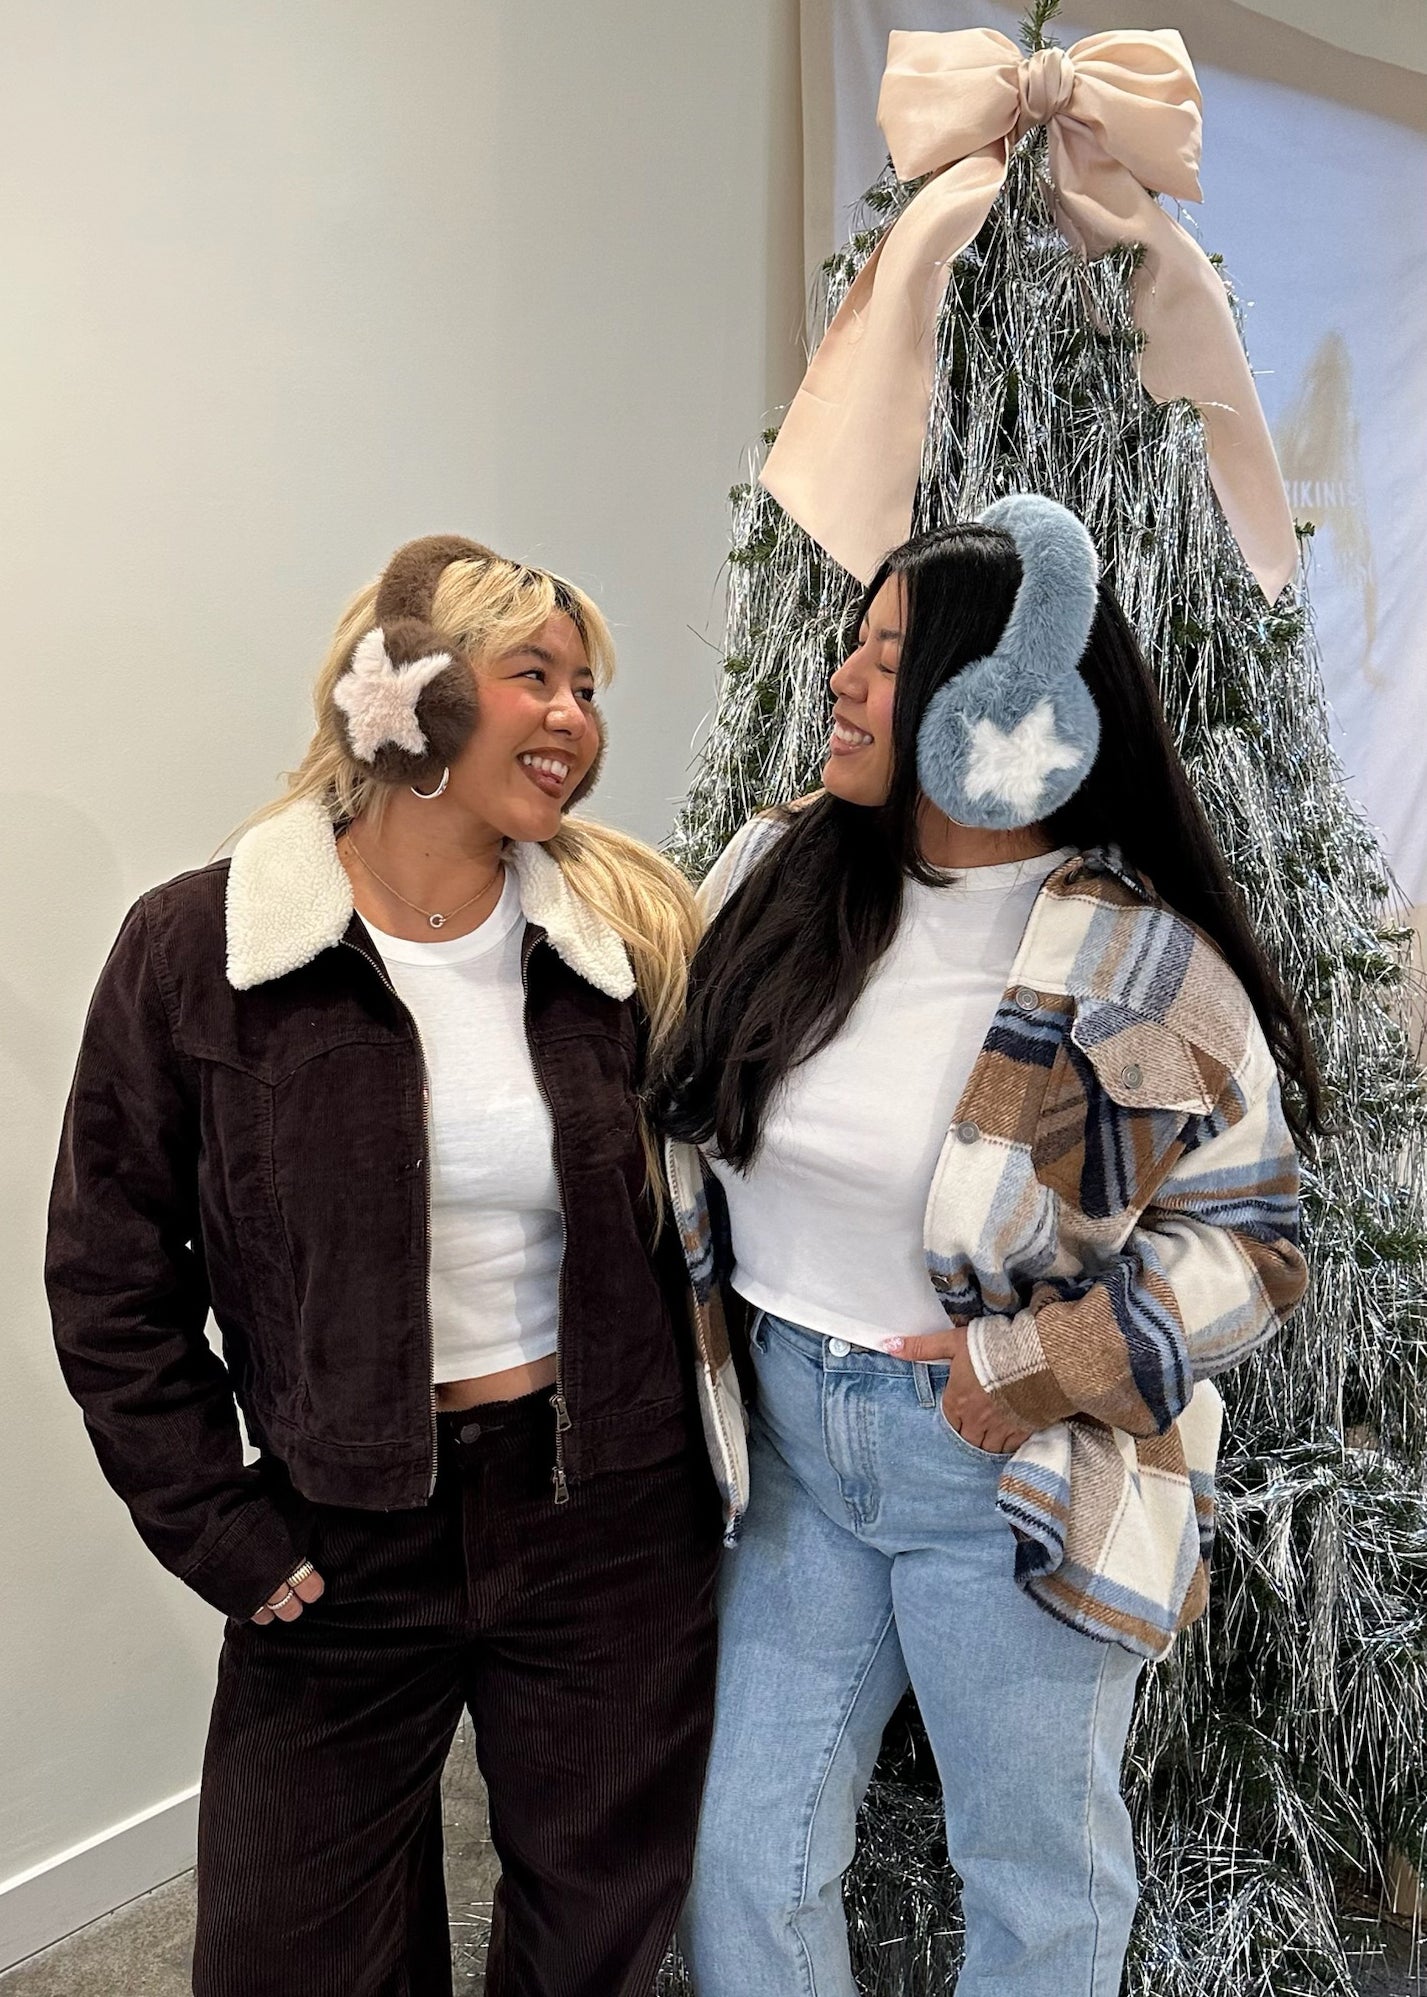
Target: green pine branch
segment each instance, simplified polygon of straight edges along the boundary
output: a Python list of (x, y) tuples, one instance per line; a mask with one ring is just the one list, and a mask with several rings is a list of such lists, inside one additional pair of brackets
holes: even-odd
[(1032, 0), (1032, 4), (1021, 22), (1021, 43), (1028, 53), (1035, 53), (1048, 47), (1059, 45), (1046, 32), (1047, 26), (1059, 12), (1061, 0)]

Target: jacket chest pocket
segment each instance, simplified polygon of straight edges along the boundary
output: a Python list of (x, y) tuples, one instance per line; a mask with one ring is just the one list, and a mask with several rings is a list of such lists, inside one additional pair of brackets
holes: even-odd
[(1139, 1211), (1148, 1201), (1183, 1148), (1187, 1120), (1213, 1109), (1212, 1078), (1203, 1071), (1204, 1056), (1182, 1037), (1157, 1022), (1108, 1001), (1081, 1000), (1051, 1067), (1031, 1148), (1036, 1178), (1089, 1219), (1100, 1221)]
[(396, 1216), (404, 1214), (422, 1166), (423, 1138), (420, 1070), (411, 1050), (388, 1038), (384, 1043), (361, 1038), (338, 1041), (273, 1081), (218, 1061), (203, 1068), (206, 1128), (202, 1169), (214, 1226), (231, 1233), (234, 1251), (250, 1285), (267, 1297), (280, 1282), (289, 1299), (302, 1293), (315, 1263), (346, 1260), (354, 1268), (368, 1268), (392, 1234)]
[(636, 1153), (642, 1157), (638, 1131), (638, 1109), (633, 1077), (633, 1049), (618, 1035), (588, 1029), (547, 1039), (541, 1048), (536, 1070), (555, 1120), (559, 1153), (565, 1167), (576, 1170), (623, 1163)]

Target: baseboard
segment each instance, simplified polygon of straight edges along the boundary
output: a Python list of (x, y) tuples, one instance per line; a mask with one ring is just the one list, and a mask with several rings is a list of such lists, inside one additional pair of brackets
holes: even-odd
[(195, 1785), (15, 1876), (0, 1883), (0, 1972), (190, 1868), (194, 1861), (199, 1791)]

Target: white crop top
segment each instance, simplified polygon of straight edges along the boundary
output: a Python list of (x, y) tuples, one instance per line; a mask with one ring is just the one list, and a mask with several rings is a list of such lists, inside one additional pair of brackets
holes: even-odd
[(557, 1347), (563, 1230), (550, 1112), (536, 1081), (525, 1033), (521, 959), (524, 925), (516, 877), (508, 871), (501, 901), (480, 928), (454, 941), (412, 942), (391, 937), (366, 924), (398, 994), (414, 1017), (425, 1057), (429, 1089), (430, 1293), (434, 1335), (434, 1383), (474, 1378), (548, 1357)]
[(888, 1336), (943, 1331), (947, 1318), (928, 1276), (924, 1255), (924, 1218), (934, 1172), (958, 1104), (1002, 997), (1041, 883), (1071, 855), (1067, 849), (1028, 860), (965, 870), (945, 887), (907, 881), (899, 929), (832, 1044), (790, 1071), (768, 1107), (759, 1152), (747, 1174), (710, 1159), (727, 1197), (734, 1255), (733, 1286), (749, 1302), (793, 1323), (876, 1350)]

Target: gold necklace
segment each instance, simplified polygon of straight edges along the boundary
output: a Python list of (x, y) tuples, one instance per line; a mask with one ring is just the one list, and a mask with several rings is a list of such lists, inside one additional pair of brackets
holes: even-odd
[(347, 843), (367, 872), (390, 894), (408, 908), (422, 915), (434, 930), (440, 930), (458, 915), (483, 898), (504, 875), (504, 862), (498, 863), (493, 876), (475, 893), (453, 909), (444, 913), (429, 911), (411, 901), (382, 877), (361, 852), (349, 831), (346, 836)]

